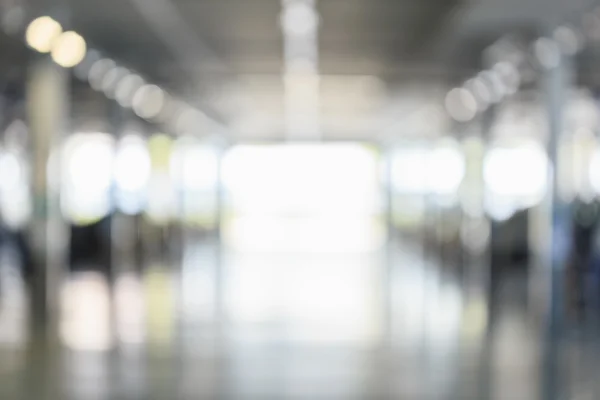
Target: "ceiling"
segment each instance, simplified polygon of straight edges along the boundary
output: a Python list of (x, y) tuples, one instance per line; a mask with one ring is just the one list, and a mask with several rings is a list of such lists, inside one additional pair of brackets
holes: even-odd
[[(329, 137), (348, 138), (371, 136), (392, 126), (402, 127), (402, 121), (425, 121), (425, 129), (444, 129), (439, 126), (431, 126), (432, 120), (437, 124), (441, 118), (426, 118), (431, 113), (436, 114), (442, 99), (450, 84), (461, 81), (481, 68), (483, 50), (507, 33), (534, 37), (556, 21), (579, 19), (590, 0), (369, 0), (316, 0), (320, 18), (319, 35), (319, 70), (321, 74), (321, 115), (324, 134)], [(283, 40), (279, 20), (281, 0), (20, 0), (25, 2), (28, 18), (50, 13), (59, 17), (85, 36), (90, 43), (126, 66), (132, 67), (226, 123), (243, 137), (266, 138), (282, 136), (283, 116), (281, 73), (283, 69)], [(12, 55), (12, 71), (23, 71), (18, 65), (30, 55), (17, 40), (5, 36), (0, 39), (0, 53)]]

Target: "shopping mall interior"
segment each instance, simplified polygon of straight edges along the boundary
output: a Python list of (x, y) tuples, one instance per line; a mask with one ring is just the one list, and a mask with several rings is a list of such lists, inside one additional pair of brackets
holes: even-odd
[(600, 382), (594, 377), (600, 364), (600, 73), (600, 4), (587, 0), (0, 0), (0, 399), (95, 400), (235, 399), (600, 400)]

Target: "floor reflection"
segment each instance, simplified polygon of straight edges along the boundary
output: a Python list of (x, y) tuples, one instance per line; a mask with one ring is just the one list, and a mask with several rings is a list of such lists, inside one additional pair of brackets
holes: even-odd
[[(249, 253), (229, 251), (210, 240), (196, 240), (187, 245), (180, 263), (151, 262), (138, 273), (129, 268), (117, 269), (112, 283), (100, 273), (82, 272), (70, 276), (63, 284), (58, 342), (27, 340), (25, 288), (9, 257), (1, 258), (0, 349), (0, 399), (45, 398), (49, 399), (240, 398), (372, 399), (376, 398), (437, 399), (546, 399), (558, 394), (578, 394), (597, 399), (600, 392), (592, 371), (597, 367), (598, 343), (595, 339), (571, 340), (555, 344), (550, 353), (539, 329), (524, 307), (495, 307), (495, 323), (491, 325), (485, 290), (466, 289), (451, 268), (428, 259), (417, 249), (396, 245), (383, 251), (355, 254)], [(553, 393), (544, 390), (549, 376), (561, 376)]]
[(246, 331), (262, 330), (266, 340), (297, 341), (313, 343), (351, 344), (373, 344), (380, 332), (380, 299), (377, 295), (380, 269), (377, 254), (352, 255), (270, 254), (238, 254), (229, 254), (224, 261), (225, 297), (228, 318), (236, 335), (243, 340)]

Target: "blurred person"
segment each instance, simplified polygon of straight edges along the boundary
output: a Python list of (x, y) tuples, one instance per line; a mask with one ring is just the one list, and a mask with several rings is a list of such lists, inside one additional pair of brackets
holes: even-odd
[(91, 224), (83, 225), (70, 224), (69, 264), (71, 272), (93, 271), (100, 272), (110, 279), (113, 273), (111, 251), (111, 227), (113, 216), (109, 214), (101, 219)]
[(597, 200), (588, 201), (577, 197), (571, 206), (572, 212), (571, 239), (572, 239), (571, 253), (567, 267), (567, 299), (571, 306), (575, 306), (577, 311), (581, 311), (585, 306), (588, 299), (586, 288), (590, 275), (593, 271), (594, 251), (595, 253), (594, 245), (600, 214), (600, 209)]
[(491, 301), (490, 305), (495, 313), (503, 305), (509, 303), (523, 305), (526, 301), (526, 289), (524, 285), (529, 265), (529, 244), (527, 235), (529, 222), (529, 208), (518, 211), (505, 221), (492, 221), (490, 248), (490, 259), (489, 294)]
[(25, 281), (29, 281), (33, 272), (33, 260), (31, 248), (27, 240), (26, 233), (24, 230), (14, 229), (9, 228), (7, 225), (0, 223), (0, 251), (4, 251), (8, 248), (12, 248), (17, 256), (18, 257), (17, 262), (21, 269), (21, 276)]

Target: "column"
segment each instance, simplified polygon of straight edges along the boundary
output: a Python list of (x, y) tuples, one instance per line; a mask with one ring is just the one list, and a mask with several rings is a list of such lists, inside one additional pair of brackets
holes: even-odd
[(533, 237), (532, 245), (538, 245), (541, 274), (534, 279), (543, 279), (547, 295), (545, 299), (546, 325), (541, 338), (544, 344), (542, 352), (540, 378), (540, 399), (555, 399), (564, 397), (565, 380), (560, 361), (563, 357), (559, 339), (563, 336), (565, 321), (565, 277), (568, 236), (568, 207), (560, 198), (560, 181), (559, 148), (564, 130), (564, 107), (569, 95), (569, 90), (573, 75), (572, 58), (564, 54), (556, 40), (545, 38), (537, 40), (535, 47), (536, 54), (541, 65), (541, 92), (544, 100), (547, 135), (548, 174), (547, 179), (548, 186), (542, 216), (538, 221), (538, 237)]
[(60, 171), (60, 159), (56, 151), (67, 127), (69, 88), (67, 72), (52, 62), (49, 57), (41, 57), (33, 61), (29, 71), (26, 92), (27, 111), (30, 131), (31, 149), (31, 178), (33, 205), (33, 213), (29, 228), (29, 242), (32, 254), (32, 278), (30, 288), (31, 293), (32, 321), (37, 328), (54, 321), (58, 310), (58, 292), (60, 280), (67, 261), (67, 231), (60, 212), (58, 178)]
[(548, 131), (547, 142), (547, 151), (549, 163), (548, 172), (548, 187), (546, 203), (546, 207), (548, 222), (548, 229), (546, 237), (542, 238), (545, 242), (543, 258), (543, 265), (549, 269), (550, 291), (548, 322), (551, 333), (557, 333), (563, 322), (565, 301), (564, 290), (565, 266), (568, 235), (567, 221), (568, 213), (567, 205), (562, 202), (559, 195), (559, 146), (564, 129), (564, 123), (563, 112), (572, 78), (572, 60), (567, 56), (561, 53), (559, 46), (554, 42), (548, 42), (554, 44), (548, 48), (556, 53), (556, 62), (545, 63), (543, 67), (542, 86), (542, 92), (546, 102), (547, 127)]
[(464, 282), (470, 294), (476, 294), (476, 297), (490, 301), (491, 279), (492, 275), (491, 270), (490, 246), (491, 242), (491, 224), (485, 212), (485, 183), (483, 177), (483, 167), (490, 129), (494, 119), (493, 109), (489, 109), (483, 115), (479, 132), (473, 132), (465, 137), (462, 144), (465, 156), (465, 177), (461, 191), (463, 213), (461, 231), (461, 242), (463, 246)]

